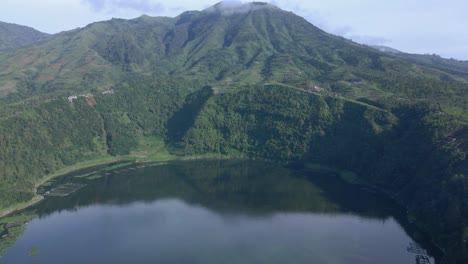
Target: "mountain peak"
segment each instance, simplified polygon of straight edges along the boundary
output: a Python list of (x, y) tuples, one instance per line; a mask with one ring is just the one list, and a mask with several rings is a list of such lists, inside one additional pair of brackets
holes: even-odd
[(220, 13), (224, 15), (231, 15), (239, 13), (245, 13), (262, 9), (268, 9), (273, 8), (277, 9), (277, 7), (271, 4), (264, 2), (254, 2), (244, 3), (240, 1), (236, 0), (229, 0), (220, 2), (209, 8), (203, 11), (208, 12), (216, 12)]

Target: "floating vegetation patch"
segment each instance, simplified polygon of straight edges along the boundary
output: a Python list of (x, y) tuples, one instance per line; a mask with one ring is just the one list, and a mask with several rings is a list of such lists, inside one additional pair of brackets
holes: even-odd
[(64, 197), (86, 186), (86, 184), (74, 183), (67, 183), (52, 189), (51, 190), (44, 193), (45, 197), (46, 196)]
[(77, 178), (86, 178), (95, 174), (95, 172), (93, 172), (89, 173), (75, 176), (73, 177)]
[(74, 176), (75, 178), (79, 178), (81, 179), (83, 178), (89, 180), (93, 180), (103, 177), (102, 175), (95, 173), (90, 173), (86, 174)]
[(7, 229), (5, 229), (1, 228), (4, 230), (0, 231), (0, 239), (4, 239), (7, 238), (7, 237), (9, 233)]
[(37, 256), (40, 252), (39, 247), (35, 246), (28, 249), (28, 256), (32, 256), (30, 257)]
[(31, 220), (37, 217), (36, 210), (26, 210), (19, 213), (9, 216), (0, 219), (0, 260), (2, 255), (6, 253), (7, 249), (13, 245), (18, 237), (26, 230), (26, 227)]
[(37, 194), (44, 195), (52, 186), (56, 184), (56, 181), (54, 180), (48, 180), (37, 188)]
[(49, 180), (42, 184), (42, 186), (46, 187), (53, 186), (51, 185), (55, 184), (55, 180), (51, 179), (52, 180)]
[(96, 175), (91, 175), (85, 178), (88, 180), (93, 180), (98, 179), (104, 177), (102, 175), (94, 174)]
[(133, 171), (137, 169), (137, 167), (126, 167), (128, 168), (125, 168), (118, 170), (113, 171), (111, 172), (117, 174), (122, 173), (127, 173)]

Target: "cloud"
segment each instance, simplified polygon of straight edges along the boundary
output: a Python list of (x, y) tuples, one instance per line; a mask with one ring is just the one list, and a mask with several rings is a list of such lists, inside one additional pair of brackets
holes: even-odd
[(349, 26), (341, 26), (343, 27), (338, 27), (331, 30), (330, 33), (334, 34), (335, 35), (343, 36), (351, 34), (353, 31), (353, 29)]
[(88, 6), (93, 10), (97, 12), (102, 12), (111, 13), (116, 12), (120, 10), (128, 10), (146, 13), (161, 13), (165, 11), (165, 7), (161, 3), (151, 0), (130, 0), (132, 1), (126, 0), (81, 0), (81, 2)]
[(273, 6), (269, 4), (261, 3), (258, 2), (244, 3), (238, 0), (228, 0), (219, 3), (205, 10), (208, 12), (221, 12), (222, 15), (232, 15), (238, 13), (245, 13), (265, 8), (272, 8)]
[(304, 17), (308, 21), (312, 24), (325, 31), (334, 35), (341, 36), (362, 44), (375, 45), (380, 45), (387, 44), (391, 41), (389, 39), (381, 37), (369, 35), (365, 35), (357, 34), (355, 29), (350, 26), (335, 26), (330, 25), (329, 20), (318, 12), (308, 11), (310, 12), (304, 12), (300, 15)]
[(218, 6), (225, 9), (234, 8), (238, 7), (243, 6), (243, 3), (241, 1), (237, 0), (226, 0), (228, 1), (224, 1), (220, 2)]
[(373, 45), (382, 45), (387, 44), (391, 42), (391, 40), (382, 37), (365, 35), (351, 35), (345, 34), (344, 37), (345, 37), (352, 40), (352, 41), (357, 42), (362, 44)]

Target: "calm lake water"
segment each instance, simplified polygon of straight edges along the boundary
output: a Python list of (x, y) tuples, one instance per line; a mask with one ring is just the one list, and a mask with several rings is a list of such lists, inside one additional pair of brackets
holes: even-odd
[(100, 167), (94, 171), (84, 170), (58, 179), (43, 190), (50, 195), (64, 195), (77, 188), (81, 188), (66, 196), (49, 196), (42, 202), (9, 219), (19, 226), (9, 225), (9, 236), (0, 240), (4, 248), (0, 263), (199, 263), (324, 263), (339, 264), (390, 263), (409, 264), (418, 263), (416, 258), (434, 260), (429, 252), (423, 252), (425, 242), (421, 235), (406, 224), (399, 208), (389, 200), (355, 186), (344, 183), (332, 174), (314, 171), (292, 170), (269, 163), (246, 161), (187, 161), (142, 167), (139, 163), (120, 168)]

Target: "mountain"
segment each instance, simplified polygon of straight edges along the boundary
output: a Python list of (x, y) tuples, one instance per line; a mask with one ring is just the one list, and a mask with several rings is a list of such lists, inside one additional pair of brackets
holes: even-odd
[(423, 65), (430, 67), (439, 69), (453, 74), (457, 74), (466, 76), (468, 73), (468, 61), (457, 60), (452, 58), (451, 59), (447, 59), (435, 54), (412, 54), (399, 51), (398, 50), (383, 46), (369, 46), (383, 52), (388, 53), (401, 58)]
[(32, 28), (28, 27), (4, 22), (0, 22), (0, 51), (10, 50), (18, 48), (46, 40), (50, 37), (50, 35), (36, 30)]
[(300, 17), (270, 4), (256, 2), (240, 5), (221, 3), (202, 11), (188, 11), (174, 18), (142, 16), (131, 20), (116, 19), (91, 24), (83, 28), (57, 34), (45, 41), (18, 49), (0, 53), (0, 208), (32, 199), (34, 187), (42, 177), (88, 160), (143, 159), (218, 156), (260, 158), (308, 166), (312, 162), (356, 172), (370, 187), (385, 193), (407, 208), (408, 218), (430, 235), (446, 252), (445, 263), (463, 263), (467, 259), (468, 223), (468, 164), (466, 157), (468, 146), (468, 76), (462, 72), (391, 55), (324, 32)]
[[(468, 83), (468, 76), (453, 74), (385, 55), (361, 45), (330, 35), (308, 23), (305, 19), (281, 10), (270, 4), (254, 3), (235, 8), (225, 6), (221, 3), (211, 8), (200, 12), (196, 11), (186, 12), (175, 18), (154, 18), (146, 16), (131, 20), (114, 19), (110, 21), (94, 23), (82, 29), (57, 34), (49, 41), (23, 49), (0, 55), (0, 60), (4, 62), (0, 70), (0, 95), (10, 95), (12, 101), (39, 95), (81, 93), (104, 90), (126, 79), (129, 74), (142, 73), (166, 76), (194, 76), (222, 90), (249, 85), (272, 83), (286, 84), (301, 88), (319, 86), (328, 92), (341, 94), (347, 98), (358, 99), (362, 97), (377, 100), (402, 97), (411, 99), (425, 97), (438, 102), (448, 111), (461, 112), (463, 102), (451, 102), (455, 94), (462, 98)], [(448, 88), (433, 91), (432, 85)], [(402, 86), (414, 86), (419, 86), (406, 91)], [(394, 86), (396, 80), (404, 85)]]

